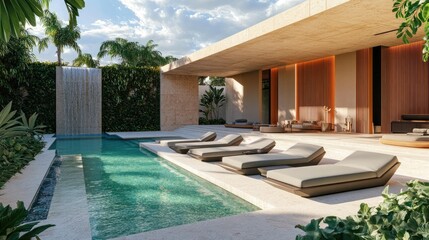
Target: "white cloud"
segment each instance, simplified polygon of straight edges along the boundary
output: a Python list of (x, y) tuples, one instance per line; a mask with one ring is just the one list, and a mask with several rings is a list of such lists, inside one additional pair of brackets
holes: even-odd
[(270, 3), (270, 4), (266, 11), (266, 16), (271, 16), (281, 12), (302, 2), (302, 0), (278, 0), (273, 3)]
[[(97, 6), (97, 4), (89, 4), (84, 10), (95, 14), (81, 14), (78, 21), (81, 31), (81, 38), (78, 43), (86, 47), (84, 51), (96, 56), (102, 42), (119, 37), (144, 44), (151, 39), (158, 45), (158, 49), (165, 55), (172, 55), (176, 57), (182, 57), (240, 31), (286, 9), (303, 1), (304, 0), (243, 0), (239, 1), (223, 0), (208, 0), (200, 1), (178, 0), (119, 0), (117, 4), (113, 7), (108, 14), (96, 14), (100, 9), (90, 9), (90, 6)], [(44, 28), (39, 25), (31, 31), (39, 36), (43, 36)], [(107, 58), (102, 60), (102, 64), (110, 63)]]
[(96, 20), (96, 21), (92, 23), (90, 27), (84, 27), (86, 28), (82, 30), (81, 36), (96, 36), (98, 37), (103, 36), (108, 39), (113, 39), (118, 37), (127, 38), (134, 38), (135, 36), (135, 27), (131, 24), (123, 21), (117, 24), (114, 23), (110, 20)]

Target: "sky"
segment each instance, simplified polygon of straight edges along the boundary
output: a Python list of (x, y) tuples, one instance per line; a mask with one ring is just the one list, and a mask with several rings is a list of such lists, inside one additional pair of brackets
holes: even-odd
[[(157, 49), (165, 56), (169, 55), (180, 58), (225, 38), (300, 3), (305, 0), (170, 0), (86, 0), (86, 7), (79, 12), (78, 25), (81, 32), (81, 38), (77, 41), (83, 53), (89, 53), (95, 58), (103, 41), (112, 40), (119, 37), (138, 42), (143, 45), (152, 40), (158, 45)], [(65, 25), (68, 21), (68, 14), (63, 0), (51, 1), (50, 10), (58, 15), (59, 19), (63, 20)], [(34, 48), (34, 52), (38, 61), (56, 61), (55, 47), (51, 46), (46, 50), (40, 53)], [(66, 48), (63, 54), (63, 60), (71, 63), (77, 55), (74, 50)], [(40, 37), (44, 37), (44, 30), (39, 21), (36, 27), (31, 27), (31, 32)], [(101, 59), (101, 65), (106, 65), (119, 60), (108, 57)]]

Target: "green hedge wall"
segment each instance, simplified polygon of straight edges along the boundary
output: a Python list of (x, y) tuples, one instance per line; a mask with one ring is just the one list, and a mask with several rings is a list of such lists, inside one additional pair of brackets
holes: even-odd
[[(102, 119), (103, 131), (139, 131), (160, 130), (160, 74), (159, 69), (135, 67), (109, 66), (107, 67), (102, 67)], [(47, 133), (55, 133), (55, 113), (56, 109), (55, 88), (56, 64), (52, 63), (30, 63), (24, 71), (23, 77), (18, 78), (5, 77), (0, 75), (0, 106), (5, 106), (9, 101), (13, 101), (14, 108), (24, 111), (28, 116), (35, 112), (39, 113), (38, 122), (47, 126)]]
[(135, 131), (160, 130), (160, 73), (158, 69), (133, 67), (109, 66), (107, 67), (102, 67), (102, 117), (103, 131), (107, 132), (118, 131)]
[(28, 116), (34, 113), (39, 113), (38, 119), (38, 123), (48, 126), (47, 127), (46, 131), (50, 133), (55, 132), (55, 117), (56, 105), (55, 88), (56, 64), (52, 63), (30, 63), (19, 77), (2, 77), (0, 97), (0, 106), (5, 106), (8, 102), (13, 101), (13, 105), (14, 109), (22, 110)]

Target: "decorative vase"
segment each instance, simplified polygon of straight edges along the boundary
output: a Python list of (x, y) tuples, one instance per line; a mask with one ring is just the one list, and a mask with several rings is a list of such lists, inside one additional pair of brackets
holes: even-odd
[(322, 132), (325, 132), (330, 130), (330, 123), (323, 122), (321, 125), (321, 128)]

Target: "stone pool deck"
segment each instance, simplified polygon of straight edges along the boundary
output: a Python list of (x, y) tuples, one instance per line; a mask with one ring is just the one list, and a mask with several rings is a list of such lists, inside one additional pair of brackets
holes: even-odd
[[(293, 227), (297, 224), (307, 224), (311, 219), (329, 215), (345, 216), (356, 213), (361, 202), (366, 202), (374, 206), (382, 200), (380, 194), (385, 187), (378, 187), (306, 199), (273, 187), (263, 181), (261, 176), (243, 176), (232, 173), (222, 168), (215, 163), (205, 163), (194, 159), (186, 155), (177, 154), (168, 148), (151, 143), (146, 143), (145, 147), (171, 162), (241, 197), (259, 207), (259, 211), (163, 229), (117, 238), (118, 239), (273, 239), (294, 239), (296, 235), (303, 232)], [(364, 150), (397, 155), (402, 165), (388, 183), (392, 192), (399, 192), (407, 181), (418, 178), (429, 182), (429, 153), (428, 149), (419, 149), (390, 146), (379, 144), (380, 135), (347, 134), (327, 133), (286, 133), (266, 134), (244, 129), (225, 128), (221, 126), (187, 126), (171, 132), (145, 132), (113, 133), (123, 138), (184, 137), (197, 137), (207, 131), (216, 131), (219, 137), (232, 133), (239, 133), (243, 135), (246, 143), (250, 142), (261, 137), (275, 138), (277, 144), (274, 151), (283, 151), (297, 142), (305, 142), (321, 145), (326, 149), (326, 155), (320, 164), (328, 164), (340, 161), (355, 150)], [(42, 223), (53, 223), (58, 225), (41, 235), (42, 239), (90, 239), (90, 232), (82, 169), (78, 159), (74, 157), (73, 161), (64, 161), (75, 166), (73, 172), (63, 174), (57, 186), (64, 184), (74, 187), (55, 192), (48, 218)], [(32, 178), (37, 175), (44, 175), (43, 170), (31, 167), (43, 161), (39, 159), (29, 165), (22, 176), (18, 175), (8, 182), (5, 188), (0, 191), (0, 203), (6, 198), (13, 199), (12, 195), (20, 194), (28, 189), (16, 184), (16, 178)], [(53, 156), (48, 155), (44, 161), (52, 161)]]

